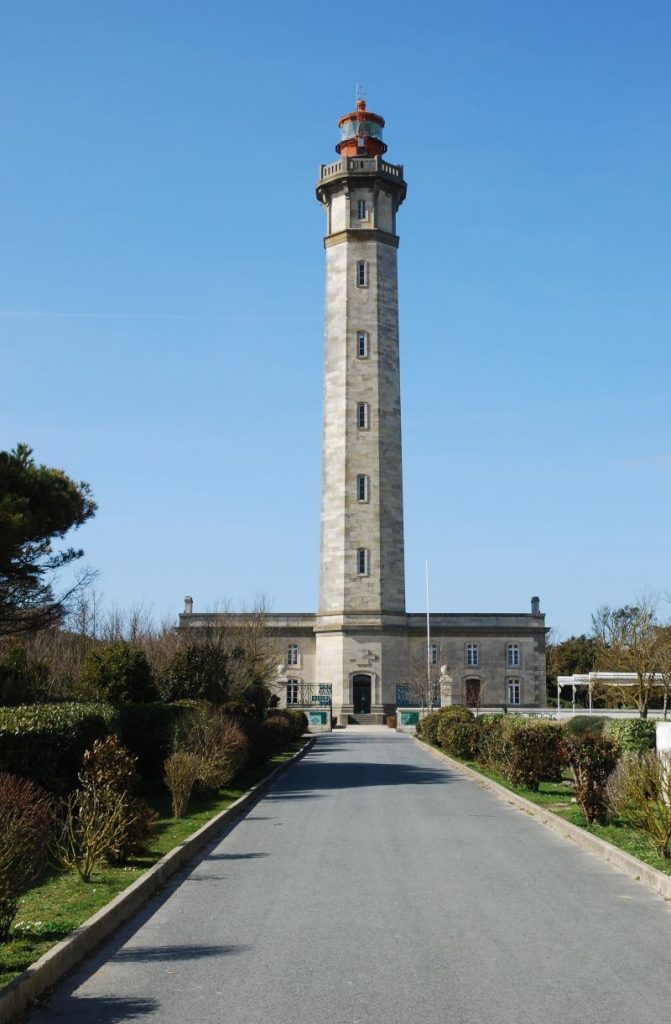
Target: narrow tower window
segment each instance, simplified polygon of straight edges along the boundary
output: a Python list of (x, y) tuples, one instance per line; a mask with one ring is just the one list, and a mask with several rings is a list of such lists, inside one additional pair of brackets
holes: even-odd
[(357, 334), (357, 358), (368, 358), (369, 354), (369, 342), (368, 333), (364, 331), (359, 331)]
[(287, 650), (287, 665), (293, 666), (297, 666), (299, 663), (299, 648), (297, 644), (289, 644)]
[(356, 266), (357, 268), (357, 285), (360, 287), (366, 287), (368, 284), (368, 265), (366, 261), (358, 261)]
[(297, 705), (299, 702), (299, 679), (288, 679), (286, 687), (286, 702), (287, 706), (292, 705)]
[(367, 216), (367, 204), (365, 199), (359, 199), (357, 202), (357, 218), (360, 220), (365, 220)]
[(474, 643), (466, 644), (466, 665), (470, 667), (477, 667), (479, 664), (479, 652), (478, 645)]
[(367, 576), (369, 573), (369, 551), (365, 548), (359, 548), (357, 551), (357, 575), (362, 576)]
[(369, 425), (368, 403), (362, 402), (357, 404), (357, 425), (359, 429), (367, 429)]
[(429, 646), (429, 662), (431, 666), (436, 666), (438, 663), (439, 647), (437, 643), (431, 643)]
[(359, 474), (357, 477), (357, 500), (360, 502), (369, 502), (369, 479), (367, 475), (363, 474)]

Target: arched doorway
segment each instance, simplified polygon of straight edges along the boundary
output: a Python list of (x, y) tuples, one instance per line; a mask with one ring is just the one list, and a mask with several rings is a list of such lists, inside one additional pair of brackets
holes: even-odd
[(465, 695), (464, 693), (466, 707), (480, 707), (481, 684), (480, 680), (476, 678), (469, 678), (465, 680)]
[(353, 707), (354, 714), (369, 714), (371, 710), (371, 676), (367, 674), (355, 674), (352, 679)]

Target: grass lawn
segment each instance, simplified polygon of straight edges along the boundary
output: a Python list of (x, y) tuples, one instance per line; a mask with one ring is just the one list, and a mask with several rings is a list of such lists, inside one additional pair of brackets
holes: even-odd
[(476, 762), (454, 758), (486, 778), (491, 779), (507, 789), (556, 814), (574, 825), (584, 829), (666, 874), (671, 875), (671, 860), (661, 857), (655, 853), (640, 835), (616, 819), (606, 826), (588, 824), (584, 814), (572, 801), (573, 793), (570, 773), (565, 773), (564, 783), (542, 782), (539, 791), (535, 792), (511, 784), (500, 774), (483, 768)]
[(0, 945), (0, 986), (6, 985), (49, 949), (111, 900), (162, 857), (218, 813), (226, 808), (271, 771), (286, 761), (306, 742), (300, 740), (284, 753), (277, 755), (261, 767), (244, 773), (235, 788), (223, 789), (215, 796), (206, 798), (191, 797), (185, 818), (172, 819), (169, 793), (162, 787), (139, 793), (159, 812), (160, 819), (148, 853), (121, 866), (100, 865), (93, 873), (91, 881), (85, 884), (74, 871), (52, 869), (22, 898), (9, 942)]

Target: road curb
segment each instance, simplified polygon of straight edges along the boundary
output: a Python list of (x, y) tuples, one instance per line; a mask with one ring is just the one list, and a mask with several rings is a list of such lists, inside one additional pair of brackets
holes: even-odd
[(277, 777), (302, 758), (314, 745), (316, 737), (309, 738), (304, 747), (258, 782), (246, 793), (218, 814), (167, 854), (107, 904), (88, 919), (67, 937), (49, 950), (25, 971), (0, 991), (0, 1024), (7, 1024), (56, 983), (123, 922), (133, 915), (164, 882), (191, 858), (228, 823), (234, 819), (265, 792)]
[(413, 736), (414, 741), (437, 758), (446, 762), (458, 772), (476, 781), (513, 805), (529, 814), (554, 831), (604, 860), (636, 881), (641, 882), (652, 889), (666, 900), (671, 900), (671, 876), (665, 874), (624, 851), (578, 826), (574, 825), (552, 812), (515, 793), (419, 739)]

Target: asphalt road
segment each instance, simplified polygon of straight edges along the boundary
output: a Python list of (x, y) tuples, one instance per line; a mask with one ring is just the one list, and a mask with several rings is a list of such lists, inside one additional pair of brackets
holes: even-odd
[(319, 738), (311, 753), (278, 780), (271, 791), (187, 872), (180, 875), (130, 923), (54, 991), (49, 1004), (29, 1017), (31, 1024), (118, 1024), (128, 1021), (210, 1024), (455, 1024), (658, 1024), (671, 1016), (671, 909), (661, 898), (555, 834), (472, 781), (457, 776), (408, 738), (392, 732), (352, 729)]

